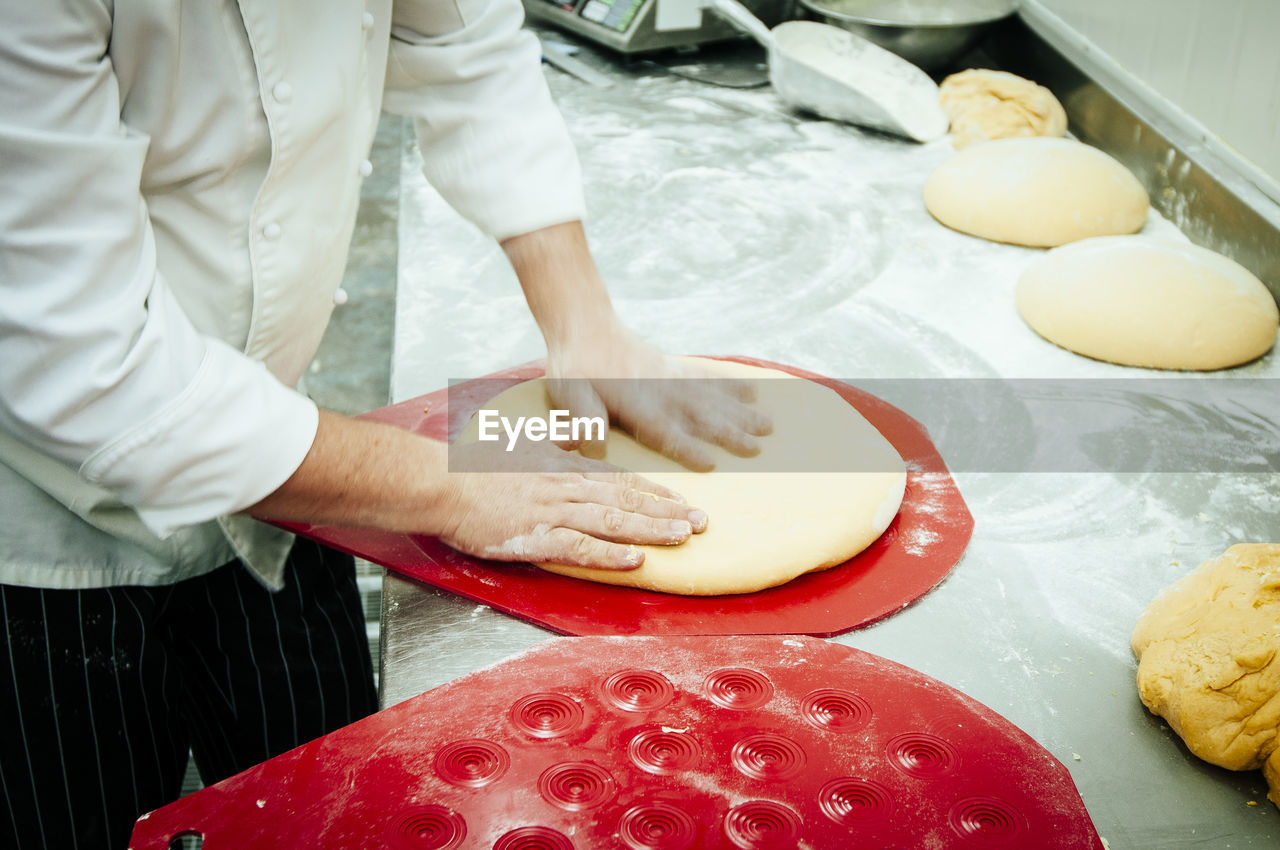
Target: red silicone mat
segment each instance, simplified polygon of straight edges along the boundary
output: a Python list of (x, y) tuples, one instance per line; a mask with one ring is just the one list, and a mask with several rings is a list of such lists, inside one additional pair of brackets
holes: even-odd
[(1016, 848), (1099, 850), (1103, 847), (1066, 768), (1000, 715), (935, 679), (868, 653), (810, 637), (553, 638), (518, 656), (430, 691), (144, 816), (129, 846), (135, 850), (166, 850), (177, 834), (200, 833), (205, 850), (246, 850), (284, 847), (415, 850), (447, 848), (689, 850), (693, 848), (873, 848), (877, 850)]
[[(723, 358), (783, 371), (829, 386), (853, 406), (893, 444), (908, 465), (906, 494), (899, 515), (880, 538), (852, 560), (826, 571), (807, 574), (778, 587), (741, 596), (688, 597), (602, 584), (548, 573), (530, 565), (493, 562), (466, 556), (429, 537), (344, 528), (285, 524), (289, 528), (394, 571), (560, 633), (574, 635), (697, 634), (803, 634), (829, 636), (867, 625), (909, 605), (938, 584), (961, 558), (973, 530), (973, 520), (945, 464), (922, 425), (904, 412), (850, 385), (792, 367), (744, 357)], [(365, 416), (442, 440), (458, 432), (480, 406), (503, 388), (543, 375), (541, 364), (528, 364), (371, 412)]]

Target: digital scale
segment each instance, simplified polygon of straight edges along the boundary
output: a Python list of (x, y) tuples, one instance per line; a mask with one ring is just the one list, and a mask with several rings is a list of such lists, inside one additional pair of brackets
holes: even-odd
[[(542, 22), (564, 29), (624, 54), (635, 54), (731, 40), (742, 37), (742, 32), (716, 14), (704, 11), (700, 0), (524, 0), (527, 17), (532, 22)], [(794, 0), (744, 0), (744, 4), (769, 27), (794, 17)]]

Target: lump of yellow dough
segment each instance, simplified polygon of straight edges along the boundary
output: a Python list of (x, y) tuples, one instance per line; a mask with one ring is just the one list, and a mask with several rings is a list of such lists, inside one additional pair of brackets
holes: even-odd
[[(866, 548), (884, 532), (898, 512), (905, 491), (905, 465), (893, 446), (843, 398), (826, 387), (773, 370), (724, 361), (697, 360), (698, 368), (714, 376), (755, 381), (758, 407), (773, 419), (773, 433), (761, 439), (762, 452), (752, 458), (737, 457), (716, 446), (709, 447), (717, 467), (710, 473), (695, 473), (635, 442), (617, 427), (610, 429), (605, 460), (675, 490), (709, 515), (708, 529), (678, 546), (642, 546), (645, 562), (635, 570), (606, 570), (545, 563), (536, 564), (548, 571), (594, 581), (685, 595), (722, 595), (748, 593), (783, 584), (805, 573), (840, 565)], [(483, 405), (509, 416), (548, 416), (545, 384), (541, 379), (514, 386)], [(474, 418), (459, 436), (460, 441), (475, 440), (478, 426)]]
[(1061, 137), (1066, 134), (1067, 118), (1062, 105), (1048, 89), (1031, 81), (1007, 72), (982, 69), (971, 69), (948, 76), (940, 85), (940, 105), (948, 118), (955, 148), (960, 149), (975, 143), (1005, 138), (1040, 136)]
[(1135, 233), (1144, 226), (1148, 213), (1148, 197), (1141, 184), (1123, 165), (1099, 150), (1072, 140), (1039, 137), (1002, 139), (968, 147), (942, 163), (928, 178), (924, 191), (925, 208), (941, 223), (959, 231), (994, 241), (1036, 247), (1052, 247), (1091, 237)]
[(1222, 556), (1207, 562), (1165, 591), (1140, 618), (1132, 637), (1132, 648), (1139, 660), (1137, 683), (1142, 703), (1169, 723), (1197, 757), (1231, 770), (1262, 769), (1270, 788), (1269, 799), (1280, 807), (1280, 630), (1280, 544), (1243, 544), (1230, 547)]
[(1125, 365), (1163, 369), (1212, 370), (1238, 365), (1264, 355), (1274, 344), (1280, 322), (1280, 311), (1266, 286), (1248, 270), (1224, 256), (1192, 244), (1134, 236), (1094, 238), (1056, 248), (1034, 261), (1021, 275), (1015, 292), (1019, 313), (1036, 332), (1053, 343), (1088, 357)]

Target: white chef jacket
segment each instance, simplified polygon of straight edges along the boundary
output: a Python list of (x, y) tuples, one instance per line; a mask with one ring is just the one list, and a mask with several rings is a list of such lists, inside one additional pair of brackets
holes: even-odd
[(537, 39), (523, 30), (519, 0), (379, 0), (84, 0), (53, 3), (5, 3), (0, 11), (0, 509), (0, 582), (47, 587), (165, 584), (203, 573), (239, 555), (269, 585), (279, 585), (289, 536), (237, 513), (271, 493), (295, 471), (313, 442), (319, 414), (294, 387), (317, 348), (340, 282), (380, 106), (414, 118), (430, 181), (457, 210), (498, 239), (583, 216), (578, 162), (541, 76)]

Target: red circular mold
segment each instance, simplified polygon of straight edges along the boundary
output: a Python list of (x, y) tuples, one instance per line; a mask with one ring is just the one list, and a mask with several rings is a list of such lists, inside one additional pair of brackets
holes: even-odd
[(797, 847), (802, 836), (802, 822), (798, 814), (788, 807), (777, 802), (756, 800), (739, 804), (726, 813), (723, 822), (723, 833), (732, 845), (743, 850), (787, 850)]
[(703, 682), (704, 690), (711, 701), (725, 708), (740, 710), (747, 710), (761, 707), (772, 698), (774, 691), (772, 683), (763, 673), (747, 668), (721, 668), (710, 673)]
[(849, 691), (832, 688), (823, 688), (809, 692), (801, 702), (801, 715), (808, 723), (819, 728), (844, 732), (856, 730), (864, 726), (870, 719), (872, 712), (870, 705), (865, 699)]
[(1012, 805), (998, 798), (982, 796), (966, 798), (955, 802), (948, 814), (948, 823), (958, 835), (985, 843), (998, 844), (1012, 841), (1026, 830), (1026, 821), (1023, 815)]
[(667, 775), (689, 769), (695, 766), (701, 758), (701, 748), (696, 739), (686, 733), (657, 729), (649, 729), (637, 733), (628, 744), (628, 755), (635, 765), (646, 772), (659, 775)]
[(806, 757), (803, 748), (791, 739), (772, 733), (760, 733), (740, 740), (732, 747), (731, 760), (734, 767), (744, 775), (757, 780), (786, 780), (798, 775), (805, 767)]
[(466, 739), (449, 743), (438, 752), (433, 763), (435, 771), (440, 778), (451, 784), (464, 787), (482, 787), (500, 778), (507, 770), (510, 764), (509, 754), (500, 746), (484, 739)]
[(392, 829), (392, 836), (395, 846), (409, 850), (451, 850), (460, 846), (467, 833), (465, 821), (461, 815), (443, 806), (427, 805), (403, 813)]
[(615, 790), (615, 782), (609, 772), (594, 763), (583, 762), (563, 762), (547, 768), (539, 777), (538, 787), (542, 797), (555, 806), (568, 811), (580, 811), (600, 805), (613, 797)]
[(876, 782), (849, 777), (841, 777), (828, 782), (820, 789), (818, 800), (820, 809), (830, 820), (845, 826), (857, 825), (889, 816), (893, 810), (893, 797), (885, 787)]
[(940, 737), (926, 733), (904, 733), (890, 740), (887, 747), (887, 755), (891, 764), (909, 776), (921, 779), (937, 778), (950, 772), (958, 765), (960, 758), (958, 751), (949, 743)]
[(553, 829), (540, 826), (526, 826), (514, 829), (501, 836), (493, 845), (493, 850), (574, 850), (572, 842), (563, 834)]
[(581, 705), (571, 697), (555, 693), (537, 693), (524, 696), (514, 703), (509, 714), (513, 726), (518, 730), (533, 737), (547, 739), (561, 737), (575, 730), (582, 723), (583, 713)]
[(694, 846), (698, 833), (697, 824), (693, 817), (674, 805), (664, 802), (654, 802), (633, 806), (623, 813), (618, 823), (618, 833), (625, 846), (634, 850), (688, 850)]
[(625, 670), (614, 673), (605, 680), (602, 686), (602, 690), (606, 698), (611, 704), (624, 711), (639, 712), (651, 711), (662, 707), (674, 700), (675, 690), (669, 680), (661, 674), (650, 670)]

